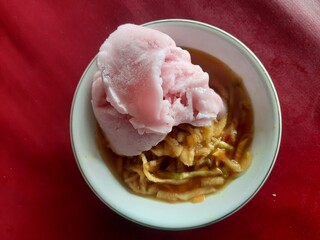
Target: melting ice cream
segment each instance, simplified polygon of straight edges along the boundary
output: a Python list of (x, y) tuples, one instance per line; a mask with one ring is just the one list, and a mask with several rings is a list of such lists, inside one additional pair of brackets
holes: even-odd
[(134, 156), (150, 149), (164, 139), (174, 126), (184, 123), (200, 126), (209, 125), (224, 108), (222, 100), (208, 85), (209, 75), (198, 66), (192, 64), (190, 54), (186, 51), (176, 46), (175, 42), (167, 35), (159, 31), (131, 24), (126, 24), (121, 26), (107, 38), (101, 47), (97, 57), (98, 72), (95, 74), (92, 86), (92, 105), (95, 116), (112, 150), (119, 155)]

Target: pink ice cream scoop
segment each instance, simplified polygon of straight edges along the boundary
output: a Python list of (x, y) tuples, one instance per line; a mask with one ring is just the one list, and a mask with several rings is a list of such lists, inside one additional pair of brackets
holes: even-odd
[(190, 54), (186, 51), (176, 46), (175, 42), (167, 35), (159, 31), (131, 24), (120, 25), (116, 31), (111, 34), (103, 44), (97, 57), (97, 63), (99, 71), (95, 74), (92, 89), (92, 106), (96, 118), (113, 151), (119, 155), (134, 156), (148, 150), (163, 140), (173, 127), (183, 123), (187, 123), (197, 126), (209, 125), (224, 108), (222, 100), (208, 85), (209, 77), (199, 66), (192, 64)]

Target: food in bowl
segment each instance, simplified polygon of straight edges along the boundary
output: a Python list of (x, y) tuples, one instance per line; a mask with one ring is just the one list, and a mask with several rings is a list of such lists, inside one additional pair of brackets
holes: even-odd
[(196, 49), (177, 47), (169, 36), (159, 31), (131, 24), (124, 24), (112, 33), (102, 46), (97, 57), (97, 69), (92, 86), (92, 106), (98, 125), (98, 140), (102, 153), (111, 149), (114, 155), (105, 159), (120, 181), (132, 191), (140, 195), (152, 197), (170, 202), (178, 202), (182, 201), (201, 202), (207, 195), (217, 191), (248, 168), (251, 161), (250, 146), (253, 134), (253, 112), (250, 99), (240, 77), (218, 59)]
[[(199, 50), (217, 58), (228, 65), (241, 79), (250, 97), (254, 122), (253, 127), (253, 137), (250, 146), (250, 151), (253, 159), (248, 169), (235, 180), (230, 182), (223, 190), (209, 195), (199, 204), (194, 204), (189, 201), (174, 204), (164, 201), (158, 201), (135, 194), (116, 178), (115, 169), (111, 165), (118, 162), (112, 160), (114, 156), (108, 155), (111, 151), (104, 147), (102, 152), (97, 143), (97, 123), (92, 110), (91, 97), (92, 77), (99, 70), (96, 64), (97, 56), (89, 63), (80, 80), (74, 95), (70, 117), (70, 128), (71, 142), (76, 162), (83, 177), (94, 194), (107, 206), (120, 215), (135, 223), (154, 228), (169, 230), (182, 230), (198, 228), (220, 221), (237, 212), (253, 198), (259, 191), (268, 178), (275, 164), (281, 141), (281, 111), (277, 94), (271, 79), (263, 65), (251, 50), (240, 41), (223, 30), (208, 24), (190, 20), (180, 19), (164, 19), (143, 24), (143, 26), (163, 32), (173, 38), (177, 45)], [(219, 67), (210, 70), (217, 70), (215, 78), (210, 78), (210, 87), (226, 74), (219, 74)], [(201, 62), (201, 67), (206, 70), (211, 68), (203, 66), (204, 62)], [(191, 60), (195, 62), (194, 53)], [(222, 96), (221, 91), (215, 90)]]

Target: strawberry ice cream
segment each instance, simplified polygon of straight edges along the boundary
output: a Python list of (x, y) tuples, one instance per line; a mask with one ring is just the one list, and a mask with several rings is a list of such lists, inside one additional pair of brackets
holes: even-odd
[(101, 47), (97, 59), (98, 72), (95, 74), (92, 86), (92, 105), (95, 116), (112, 150), (119, 155), (134, 156), (150, 149), (164, 139), (174, 126), (184, 123), (200, 126), (209, 125), (224, 108), (222, 100), (208, 85), (209, 77), (200, 67), (191, 63), (190, 53), (176, 46), (175, 42), (167, 35), (159, 31), (131, 24), (126, 24), (121, 26), (107, 38)]

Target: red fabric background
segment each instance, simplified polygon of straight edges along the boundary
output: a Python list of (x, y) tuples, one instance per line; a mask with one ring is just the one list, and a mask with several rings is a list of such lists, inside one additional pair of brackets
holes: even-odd
[[(153, 1), (85, 0), (44, 1), (0, 0), (0, 239), (133, 239), (209, 239), (313, 239), (320, 236), (320, 173), (319, 151), (320, 147), (320, 60), (320, 1), (259, 0), (227, 1), (223, 0)], [(242, 209), (230, 217), (220, 222), (200, 229), (177, 232), (169, 232), (145, 228), (123, 219), (101, 203), (85, 183), (77, 167), (72, 152), (69, 135), (69, 114), (74, 91), (85, 68), (97, 52), (104, 39), (120, 24), (129, 22), (138, 24), (164, 18), (181, 18), (199, 20), (224, 29), (244, 42), (261, 60), (271, 75), (279, 95), (283, 117), (283, 137), (278, 159), (270, 177), (258, 194)]]

